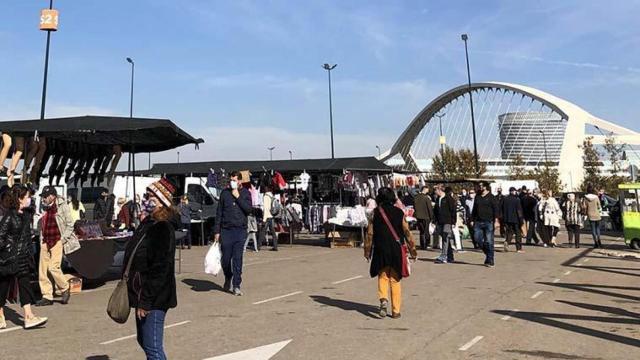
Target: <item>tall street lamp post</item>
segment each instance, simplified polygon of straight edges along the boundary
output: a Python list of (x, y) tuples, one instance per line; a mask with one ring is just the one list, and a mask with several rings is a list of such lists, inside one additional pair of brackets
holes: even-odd
[(293, 160), (293, 151), (291, 150), (289, 150), (290, 160)]
[(462, 34), (460, 38), (464, 41), (465, 47), (465, 51), (466, 63), (468, 79), (468, 88), (470, 100), (471, 116), (472, 126), (473, 142), (474, 148), (475, 166), (476, 176), (480, 177), (479, 176), (479, 162), (477, 148), (476, 131), (475, 122), (473, 101), (473, 97), (471, 87), (471, 81), (469, 60), (467, 43), (468, 39), (468, 34)]
[(53, 0), (50, 0), (49, 4), (49, 8), (41, 11), (40, 25), (40, 29), (47, 32), (46, 48), (45, 53), (44, 75), (42, 92), (41, 103), (40, 120), (44, 120), (45, 116), (46, 99), (48, 75), (48, 69), (50, 48), (51, 34), (52, 31), (57, 31), (58, 21), (58, 11), (53, 9)]
[(336, 69), (334, 68), (338, 65), (336, 64), (331, 65), (326, 62), (323, 66), (324, 69), (327, 70), (328, 76), (329, 99), (329, 105), (330, 125), (331, 147), (331, 158), (333, 159), (335, 158), (334, 143), (333, 122), (332, 111), (332, 99), (331, 76), (331, 70)]
[(376, 148), (378, 152), (378, 156), (380, 159), (381, 155), (381, 149), (379, 145), (376, 145)]
[(439, 134), (440, 132), (439, 142), (441, 146), (441, 153), (443, 154), (445, 149), (446, 139), (447, 138), (443, 135), (442, 124), (442, 120), (441, 120), (446, 114), (447, 113), (443, 113), (441, 114), (437, 114), (433, 115), (436, 116), (439, 120)]
[[(134, 88), (134, 82), (135, 64), (133, 60), (129, 57), (127, 57), (126, 60), (131, 66), (130, 94), (130, 124), (132, 127), (129, 132), (130, 149), (129, 154), (129, 162), (131, 167), (132, 173), (132, 181), (133, 199), (135, 204), (136, 186), (135, 147), (132, 140), (133, 124), (132, 125), (133, 115), (133, 110)], [(138, 218), (137, 217), (137, 206), (134, 206), (134, 219)]]
[(276, 147), (274, 146), (272, 147), (268, 147), (267, 149), (269, 150), (270, 154), (270, 158), (271, 162), (273, 159), (273, 155), (272, 157), (273, 151)]
[(547, 149), (546, 136), (544, 132), (545, 131), (539, 130), (539, 134), (540, 132), (542, 134), (544, 151), (545, 165), (546, 166), (548, 166), (549, 165), (547, 153)]

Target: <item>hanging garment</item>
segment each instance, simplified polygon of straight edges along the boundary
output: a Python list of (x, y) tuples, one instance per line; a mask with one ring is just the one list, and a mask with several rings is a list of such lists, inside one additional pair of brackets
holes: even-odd
[(275, 173), (272, 179), (272, 185), (273, 185), (275, 189), (282, 190), (286, 189), (287, 184), (284, 178), (279, 172), (275, 172)]
[(212, 187), (215, 188), (218, 186), (218, 177), (214, 170), (212, 169), (210, 169), (208, 175), (207, 174), (207, 179), (206, 186), (210, 188)]
[(301, 190), (303, 191), (307, 191), (311, 177), (308, 173), (304, 172), (298, 177), (300, 178), (300, 182)]

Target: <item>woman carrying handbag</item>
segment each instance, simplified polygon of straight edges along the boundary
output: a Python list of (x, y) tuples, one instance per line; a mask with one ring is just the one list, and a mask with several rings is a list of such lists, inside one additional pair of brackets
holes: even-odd
[(178, 214), (172, 200), (176, 187), (164, 178), (148, 186), (146, 193), (149, 199), (143, 213), (143, 219), (134, 236), (128, 245), (125, 254), (125, 265), (132, 259), (131, 266), (126, 277), (127, 281), (129, 306), (135, 309), (137, 336), (138, 343), (144, 351), (148, 360), (163, 360), (167, 358), (163, 348), (163, 333), (165, 317), (168, 310), (177, 306), (176, 282), (174, 272), (175, 246), (175, 231)]
[(387, 315), (389, 288), (391, 289), (392, 318), (396, 319), (401, 317), (401, 279), (409, 275), (409, 260), (407, 256), (408, 252), (414, 260), (417, 256), (414, 240), (404, 216), (404, 212), (393, 205), (396, 201), (395, 193), (389, 188), (380, 188), (376, 200), (378, 205), (373, 214), (373, 219), (369, 224), (364, 246), (364, 255), (367, 261), (371, 261), (370, 272), (371, 277), (378, 277), (378, 296), (380, 303), (379, 316), (384, 319)]

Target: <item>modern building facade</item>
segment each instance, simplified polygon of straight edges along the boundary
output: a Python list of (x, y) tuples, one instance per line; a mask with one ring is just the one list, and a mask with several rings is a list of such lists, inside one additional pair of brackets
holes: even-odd
[(499, 115), (498, 120), (498, 130), (500, 139), (501, 151), (501, 156), (503, 160), (516, 160), (519, 156), (525, 163), (532, 164), (538, 164), (547, 161), (554, 163), (559, 163), (566, 127), (566, 120), (561, 119), (559, 115), (555, 113), (531, 112), (516, 112)]

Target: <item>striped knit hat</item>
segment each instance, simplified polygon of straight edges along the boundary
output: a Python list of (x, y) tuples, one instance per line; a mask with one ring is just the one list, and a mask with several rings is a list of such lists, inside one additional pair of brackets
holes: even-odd
[(161, 178), (160, 180), (155, 182), (148, 186), (147, 191), (153, 193), (162, 204), (167, 207), (172, 206), (172, 199), (176, 191), (175, 187), (169, 180), (165, 178)]

